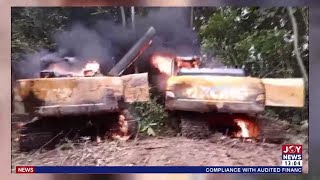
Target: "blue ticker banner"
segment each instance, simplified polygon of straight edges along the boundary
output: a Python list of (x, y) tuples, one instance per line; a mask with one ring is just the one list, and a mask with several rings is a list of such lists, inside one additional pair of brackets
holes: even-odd
[(286, 174), (297, 174), (302, 173), (302, 166), (295, 167), (277, 166), (16, 166), (16, 173), (65, 173), (94, 174), (129, 173), (233, 173), (256, 174), (279, 174), (277, 173)]

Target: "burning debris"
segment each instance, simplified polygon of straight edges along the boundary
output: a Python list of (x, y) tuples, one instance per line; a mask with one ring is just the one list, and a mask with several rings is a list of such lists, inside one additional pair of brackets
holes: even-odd
[(166, 53), (156, 53), (152, 56), (151, 61), (151, 63), (153, 67), (157, 69), (160, 73), (168, 76), (175, 75), (183, 69), (198, 69), (200, 65), (200, 58), (196, 56), (191, 56), (185, 57), (175, 56), (174, 54)]
[[(49, 61), (46, 59), (45, 63), (47, 68), (39, 73), (41, 78), (65, 77), (87, 77), (102, 76), (101, 72), (100, 65), (97, 60), (91, 60), (87, 61), (83, 68), (79, 67), (76, 63), (80, 61), (73, 57), (66, 57), (62, 59), (53, 59)], [(129, 68), (151, 44), (152, 42), (151, 38), (155, 35), (155, 29), (151, 26), (146, 33), (140, 39), (123, 57), (110, 71), (107, 75), (115, 76), (119, 76), (123, 74), (125, 70)]]
[(194, 68), (198, 69), (200, 66), (200, 57), (196, 56), (186, 57), (181, 57), (177, 56), (175, 61), (177, 64), (177, 69), (184, 69), (182, 68), (189, 69), (194, 69)]
[(97, 75), (100, 74), (100, 65), (99, 63), (95, 61), (90, 61), (92, 62), (88, 62), (85, 67), (82, 71), (83, 75), (86, 77), (92, 77)]
[(74, 68), (67, 67), (62, 65), (58, 63), (53, 64), (49, 65), (48, 69), (44, 70), (40, 72), (40, 78), (45, 78), (64, 77), (92, 77), (101, 75), (100, 68), (100, 64), (96, 61), (89, 61), (86, 65), (85, 63), (85, 67), (79, 70), (75, 70)]
[(133, 126), (132, 123), (137, 120), (135, 120), (135, 119), (128, 110), (123, 110), (119, 116), (118, 125), (119, 128), (115, 131), (111, 132), (111, 139), (122, 140), (120, 141), (125, 141), (133, 137), (129, 136), (134, 133), (135, 134), (139, 131), (138, 126)]
[[(14, 71), (16, 79), (35, 78), (39, 77), (39, 72), (46, 69), (48, 64), (59, 64), (63, 66), (71, 65), (73, 67), (77, 66), (76, 70), (80, 70), (88, 60), (95, 59), (100, 65), (102, 74), (107, 75), (110, 71), (130, 48), (143, 36), (150, 26), (158, 30), (156, 35), (152, 40), (152, 46), (148, 48), (150, 41), (144, 42), (145, 48), (138, 48), (141, 53), (145, 52), (142, 56), (138, 55), (141, 62), (139, 65), (139, 72), (146, 72), (146, 66), (149, 55), (160, 50), (169, 50), (175, 52), (200, 52), (199, 45), (197, 41), (197, 33), (189, 27), (189, 21), (185, 17), (189, 12), (184, 8), (157, 8), (148, 12), (145, 16), (135, 15), (135, 29), (129, 28), (130, 24), (125, 27), (110, 20), (99, 20), (95, 22), (90, 22), (89, 26), (85, 23), (80, 22), (72, 23), (66, 27), (67, 31), (58, 31), (53, 34), (52, 40), (55, 45), (54, 52), (44, 49), (36, 53), (26, 54), (17, 65), (14, 65)], [(153, 32), (151, 32), (149, 35), (154, 36)], [(111, 72), (113, 77), (116, 73)]]

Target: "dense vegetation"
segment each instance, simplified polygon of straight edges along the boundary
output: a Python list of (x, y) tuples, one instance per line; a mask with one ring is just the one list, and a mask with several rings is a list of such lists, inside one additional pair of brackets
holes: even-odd
[[(308, 72), (308, 11), (304, 8), (295, 9), (279, 8), (264, 9), (262, 8), (234, 8), (230, 7), (218, 8), (206, 8), (199, 7), (195, 8), (189, 8), (191, 13), (187, 13), (185, 18), (190, 22), (187, 28), (192, 28), (198, 35), (201, 48), (201, 52), (207, 62), (219, 60), (227, 66), (242, 67), (246, 69), (250, 75), (258, 77), (280, 77), (284, 78), (295, 77), (304, 77), (303, 71)], [(126, 25), (131, 17), (131, 8), (126, 8), (122, 9), (117, 7), (103, 8), (14, 8), (12, 11), (12, 62), (15, 63), (21, 61), (26, 53), (38, 51), (43, 48), (51, 50), (56, 48), (52, 35), (58, 31), (63, 31), (73, 22), (78, 21), (87, 24), (103, 19), (111, 20), (115, 23)], [(285, 108), (272, 108), (268, 109), (268, 113), (273, 116), (295, 122), (308, 119), (308, 100), (306, 100), (306, 106), (303, 110), (299, 109)], [(141, 16), (146, 16), (153, 8), (135, 8), (134, 14)], [(148, 127), (155, 122), (147, 118), (150, 124), (145, 127)], [(293, 36), (296, 25), (298, 36)], [(294, 45), (297, 40), (297, 48), (295, 52)], [(149, 104), (145, 107), (155, 107), (155, 105)], [(298, 60), (301, 60), (301, 65)]]
[[(303, 77), (303, 71), (308, 72), (308, 60), (309, 56), (308, 49), (308, 20), (307, 9), (296, 9), (293, 14), (296, 24), (292, 23), (289, 10), (285, 8), (274, 8), (270, 9), (252, 8), (226, 8), (214, 11), (208, 18), (202, 18), (202, 24), (199, 29), (199, 34), (202, 41), (202, 49), (205, 54), (210, 54), (214, 49), (214, 54), (217, 58), (222, 59), (223, 63), (230, 66), (244, 67), (249, 74), (256, 77), (275, 77), (280, 78), (299, 77)], [(307, 119), (308, 111), (308, 101), (306, 101), (306, 107), (302, 110), (296, 110), (289, 108), (269, 108), (270, 115), (296, 122)], [(294, 50), (294, 44), (295, 38), (293, 35), (293, 25), (297, 25), (298, 33), (297, 39), (299, 55)], [(303, 62), (303, 67), (299, 66), (297, 60), (300, 56)]]

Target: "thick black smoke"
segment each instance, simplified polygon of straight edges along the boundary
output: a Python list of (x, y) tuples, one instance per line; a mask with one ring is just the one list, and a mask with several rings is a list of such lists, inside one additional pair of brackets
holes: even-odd
[[(79, 22), (74, 23), (68, 31), (56, 33), (53, 38), (57, 45), (57, 49), (55, 53), (50, 53), (43, 50), (38, 53), (31, 55), (27, 55), (24, 60), (17, 69), (19, 78), (26, 78), (37, 77), (40, 70), (45, 68), (49, 64), (53, 62), (62, 61), (63, 57), (68, 56), (76, 56), (79, 62), (92, 59), (98, 60), (102, 68), (102, 72), (107, 73), (121, 58), (131, 47), (147, 30), (151, 25), (155, 28), (157, 32), (152, 44), (144, 53), (139, 60), (140, 64), (147, 64), (146, 61), (151, 54), (156, 51), (169, 51), (174, 52), (182, 56), (188, 55), (199, 54), (199, 48), (197, 40), (197, 35), (190, 26), (190, 8), (160, 8), (150, 10), (147, 16), (143, 17), (135, 15), (135, 29), (130, 28), (132, 27), (130, 19), (127, 20), (127, 28), (123, 27), (122, 24), (116, 24), (111, 21), (99, 21), (90, 26), (86, 26)], [(28, 64), (27, 67), (22, 64)]]

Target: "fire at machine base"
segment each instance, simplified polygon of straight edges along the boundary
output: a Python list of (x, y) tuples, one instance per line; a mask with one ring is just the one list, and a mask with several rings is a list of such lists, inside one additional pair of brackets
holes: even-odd
[(171, 120), (175, 120), (179, 125), (180, 134), (186, 138), (197, 139), (207, 139), (211, 137), (216, 133), (222, 134), (226, 137), (234, 138), (238, 138), (247, 141), (255, 141), (259, 137), (260, 133), (260, 129), (255, 117), (244, 114), (215, 113), (215, 112), (206, 113), (188, 112), (175, 112), (170, 114)]
[(74, 142), (80, 141), (88, 138), (98, 143), (108, 140), (113, 140), (126, 141), (130, 139), (135, 138), (138, 132), (138, 121), (135, 120), (129, 111), (125, 109), (119, 113), (107, 114), (103, 114), (92, 116), (67, 116), (56, 118), (58, 117), (46, 117), (36, 118), (32, 121), (19, 125), (19, 137), (17, 140), (19, 144), (19, 149), (22, 151), (28, 151), (40, 149), (54, 149), (59, 143), (63, 142), (67, 139), (71, 140)]

